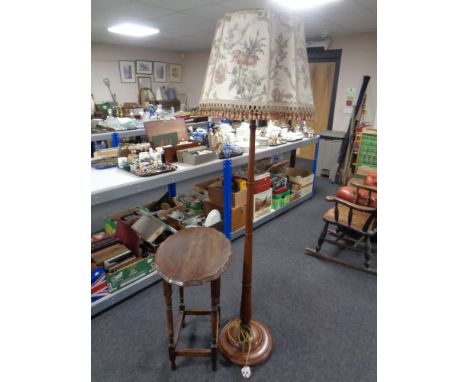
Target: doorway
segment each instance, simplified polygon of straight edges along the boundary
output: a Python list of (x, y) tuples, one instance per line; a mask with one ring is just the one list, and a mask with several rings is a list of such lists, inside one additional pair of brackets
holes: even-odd
[[(326, 51), (322, 48), (307, 48), (310, 75), (314, 100), (315, 110), (315, 120), (307, 123), (314, 129), (315, 133), (319, 133), (325, 130), (332, 130), (335, 105), (342, 49), (339, 49)], [(315, 150), (315, 145), (309, 145), (298, 150), (298, 157), (310, 160), (314, 160)]]

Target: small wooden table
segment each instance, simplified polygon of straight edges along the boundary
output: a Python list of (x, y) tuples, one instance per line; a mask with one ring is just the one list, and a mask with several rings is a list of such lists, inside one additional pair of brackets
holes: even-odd
[[(204, 357), (211, 357), (212, 369), (216, 371), (217, 361), (218, 332), (220, 325), (220, 277), (230, 264), (233, 258), (230, 241), (220, 232), (212, 228), (198, 227), (200, 228), (187, 228), (174, 234), (164, 241), (157, 251), (155, 257), (156, 269), (163, 279), (164, 293), (166, 305), (166, 312), (169, 340), (169, 356), (172, 370), (176, 369), (175, 360), (177, 356)], [(176, 350), (177, 344), (181, 330), (185, 325), (185, 319), (186, 315), (211, 315), (211, 327), (212, 335), (211, 348), (187, 348)], [(207, 282), (211, 282), (211, 309), (207, 310), (198, 308), (186, 309), (184, 301), (184, 287), (189, 286), (201, 285)], [(172, 284), (179, 286), (179, 314), (174, 333), (172, 305)]]

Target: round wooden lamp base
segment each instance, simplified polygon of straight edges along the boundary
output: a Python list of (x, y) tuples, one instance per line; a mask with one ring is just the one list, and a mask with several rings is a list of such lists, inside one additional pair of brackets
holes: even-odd
[(270, 357), (272, 350), (272, 337), (267, 327), (262, 323), (256, 320), (251, 320), (250, 326), (252, 339), (250, 353), (248, 353), (248, 349), (243, 350), (241, 345), (236, 341), (239, 337), (239, 328), (237, 324), (240, 322), (238, 321), (231, 321), (224, 326), (219, 336), (218, 345), (219, 345), (219, 349), (226, 359), (235, 364), (242, 366), (246, 365), (251, 366), (265, 362)]

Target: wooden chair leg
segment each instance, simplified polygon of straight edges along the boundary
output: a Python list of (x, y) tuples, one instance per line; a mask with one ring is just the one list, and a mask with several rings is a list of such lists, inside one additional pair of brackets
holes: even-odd
[[(183, 287), (179, 287), (179, 312), (185, 312), (184, 295), (184, 289)], [(184, 328), (186, 324), (185, 323), (185, 317), (184, 315), (182, 323), (182, 327)]]
[(212, 335), (211, 348), (211, 352), (212, 370), (215, 371), (217, 370), (217, 334), (219, 325), (218, 320), (218, 311), (219, 299), (217, 290), (218, 290), (217, 280), (213, 280), (215, 281), (211, 281), (211, 327)]
[(171, 369), (174, 370), (176, 369), (175, 358), (174, 332), (173, 322), (172, 301), (172, 285), (163, 280), (164, 292), (165, 299), (166, 305), (166, 315), (168, 331), (169, 341), (169, 357), (171, 364)]
[(328, 229), (329, 224), (330, 223), (326, 222), (325, 223), (319, 238), (318, 241), (316, 248), (317, 251), (320, 251), (321, 247), (322, 246), (326, 236)]
[(221, 281), (221, 277), (216, 280), (217, 285), (216, 292), (217, 302), (218, 320), (218, 326), (219, 330), (221, 328), (220, 324), (221, 320), (221, 316), (220, 299), (220, 292), (221, 284), (220, 286)]

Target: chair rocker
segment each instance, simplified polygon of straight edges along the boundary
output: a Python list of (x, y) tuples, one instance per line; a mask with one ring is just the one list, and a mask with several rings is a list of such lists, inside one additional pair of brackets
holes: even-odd
[[(324, 260), (329, 261), (362, 271), (376, 275), (377, 273), (375, 269), (370, 268), (370, 258), (372, 254), (372, 245), (371, 240), (377, 237), (377, 208), (369, 207), (371, 195), (371, 192), (378, 192), (375, 187), (356, 184), (352, 185), (357, 188), (356, 199), (360, 189), (368, 190), (368, 197), (364, 205), (358, 205), (354, 199), (354, 203), (339, 198), (335, 196), (326, 196), (327, 201), (334, 202), (335, 206), (330, 209), (323, 215), (324, 225), (315, 249), (307, 247), (305, 249), (306, 253)], [(364, 253), (364, 268), (329, 255), (320, 252), (322, 246), (325, 241), (340, 247)], [(335, 240), (328, 239), (327, 235), (335, 237)], [(330, 225), (335, 226), (335, 230), (329, 228)]]

